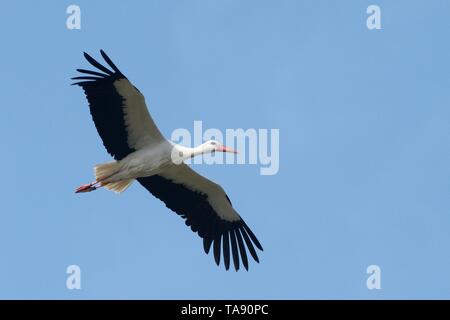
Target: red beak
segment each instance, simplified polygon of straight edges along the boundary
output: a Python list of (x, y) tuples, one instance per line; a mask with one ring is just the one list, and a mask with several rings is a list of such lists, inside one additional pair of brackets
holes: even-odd
[(239, 152), (231, 148), (221, 145), (222, 146), (218, 146), (216, 150), (220, 152), (226, 152), (233, 153), (237, 154)]

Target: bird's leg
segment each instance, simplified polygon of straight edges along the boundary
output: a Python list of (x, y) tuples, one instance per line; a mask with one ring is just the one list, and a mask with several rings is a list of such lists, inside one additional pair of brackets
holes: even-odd
[(103, 186), (101, 182), (97, 181), (95, 181), (89, 184), (85, 184), (81, 186), (76, 189), (75, 193), (81, 193), (90, 192), (95, 190), (98, 188)]

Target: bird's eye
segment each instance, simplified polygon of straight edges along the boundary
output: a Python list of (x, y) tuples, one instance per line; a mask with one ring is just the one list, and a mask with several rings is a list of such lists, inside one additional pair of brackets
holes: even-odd
[(217, 143), (213, 141), (214, 142), (211, 142), (212, 145), (216, 145)]

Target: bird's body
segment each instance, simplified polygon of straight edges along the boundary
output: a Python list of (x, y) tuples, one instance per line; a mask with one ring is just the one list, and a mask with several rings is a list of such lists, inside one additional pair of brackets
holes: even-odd
[(114, 182), (125, 179), (135, 179), (139, 177), (145, 177), (153, 175), (174, 164), (171, 160), (171, 151), (173, 147), (169, 144), (165, 142), (162, 142), (151, 147), (145, 147), (131, 153), (124, 158), (116, 162), (118, 171), (104, 182)]
[(122, 192), (136, 180), (155, 196), (164, 202), (167, 207), (186, 219), (186, 224), (203, 238), (204, 249), (207, 254), (212, 245), (216, 262), (219, 265), (222, 252), (226, 269), (229, 268), (231, 252), (235, 269), (239, 270), (239, 254), (245, 268), (248, 269), (247, 249), (254, 260), (259, 261), (254, 245), (262, 251), (262, 247), (252, 232), (232, 206), (231, 202), (221, 186), (199, 175), (182, 161), (201, 154), (212, 152), (236, 152), (215, 141), (210, 140), (194, 148), (190, 148), (175, 144), (165, 139), (156, 126), (147, 110), (144, 97), (119, 70), (105, 53), (101, 51), (103, 57), (113, 71), (108, 69), (85, 53), (86, 60), (102, 72), (80, 69), (76, 69), (80, 72), (88, 75), (72, 78), (81, 81), (73, 83), (83, 88), (88, 100), (91, 114), (99, 134), (107, 151), (114, 157), (115, 161), (97, 165), (94, 169), (96, 180), (77, 189), (77, 193), (88, 192), (104, 187), (117, 192)]

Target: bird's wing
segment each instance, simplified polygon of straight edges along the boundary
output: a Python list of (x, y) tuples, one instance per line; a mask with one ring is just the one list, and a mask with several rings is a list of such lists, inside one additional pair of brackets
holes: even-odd
[(120, 160), (129, 154), (147, 145), (155, 144), (164, 140), (162, 135), (149, 114), (146, 106), (144, 97), (120, 71), (102, 49), (101, 54), (104, 59), (112, 70), (108, 69), (86, 53), (84, 55), (88, 62), (99, 70), (95, 71), (80, 69), (76, 69), (85, 75), (71, 78), (78, 81), (72, 84), (82, 86), (88, 100), (91, 114), (96, 127), (106, 149), (116, 160)]
[(255, 261), (259, 261), (254, 245), (259, 249), (263, 250), (261, 245), (251, 230), (232, 206), (231, 202), (221, 186), (200, 175), (185, 164), (173, 166), (157, 175), (137, 179), (150, 193), (164, 202), (167, 207), (186, 219), (186, 225), (191, 227), (192, 231), (197, 232), (203, 240), (204, 250), (208, 254), (212, 244), (216, 262), (219, 266), (222, 253), (225, 267), (228, 271), (230, 263), (230, 246), (235, 269), (239, 270), (239, 254), (245, 269), (249, 269), (246, 248)]

